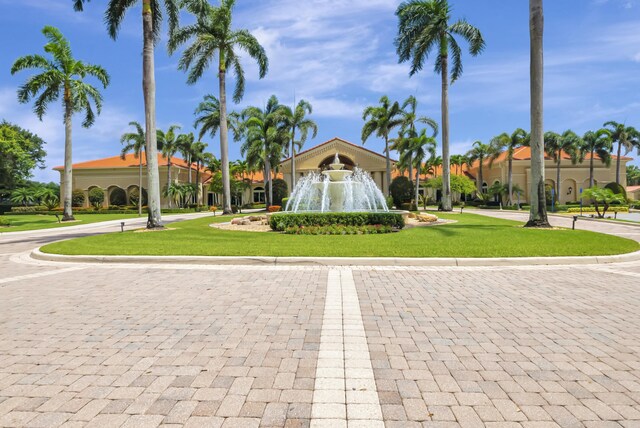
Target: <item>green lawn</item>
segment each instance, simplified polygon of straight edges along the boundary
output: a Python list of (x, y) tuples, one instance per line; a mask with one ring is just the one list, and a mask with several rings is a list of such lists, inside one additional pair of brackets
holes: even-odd
[(75, 214), (74, 216), (77, 221), (69, 222), (63, 222), (59, 223), (54, 215), (10, 215), (4, 214), (3, 218), (10, 220), (10, 227), (0, 227), (0, 233), (19, 231), (34, 230), (63, 227), (94, 223), (103, 221), (133, 218), (137, 217), (137, 214)]
[(224, 256), (243, 255), (266, 256), (372, 256), (395, 257), (476, 257), (608, 255), (632, 252), (640, 249), (640, 245), (636, 241), (591, 232), (576, 230), (538, 230), (522, 229), (521, 223), (471, 214), (448, 214), (440, 217), (454, 219), (459, 222), (440, 226), (418, 227), (391, 234), (350, 236), (303, 236), (266, 233), (225, 231), (208, 227), (212, 221), (229, 221), (229, 217), (205, 218), (170, 224), (175, 230), (147, 233), (115, 233), (65, 241), (44, 246), (42, 252), (75, 255), (217, 255)]

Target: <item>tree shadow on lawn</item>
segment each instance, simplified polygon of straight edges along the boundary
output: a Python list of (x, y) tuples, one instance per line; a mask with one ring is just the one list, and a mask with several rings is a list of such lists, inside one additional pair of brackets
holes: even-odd
[(498, 232), (503, 229), (509, 229), (514, 228), (514, 225), (497, 225), (457, 224), (447, 226), (435, 226), (422, 228), (423, 230), (432, 232), (433, 233), (448, 237), (458, 236), (468, 234), (468, 231), (475, 231), (492, 233), (493, 232)]

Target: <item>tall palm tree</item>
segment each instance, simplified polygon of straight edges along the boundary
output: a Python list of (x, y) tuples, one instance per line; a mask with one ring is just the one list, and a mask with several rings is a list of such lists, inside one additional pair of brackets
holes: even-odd
[[(62, 101), (65, 129), (65, 140), (63, 221), (69, 221), (74, 220), (72, 209), (72, 119), (74, 113), (82, 112), (84, 116), (83, 127), (88, 128), (95, 122), (96, 113), (100, 115), (102, 104), (102, 97), (98, 89), (84, 81), (85, 77), (92, 76), (96, 78), (105, 89), (108, 85), (110, 79), (107, 72), (101, 66), (89, 64), (75, 59), (68, 41), (57, 28), (46, 26), (41, 30), (48, 42), (44, 47), (45, 52), (49, 54), (51, 59), (38, 55), (27, 55), (16, 60), (11, 69), (11, 75), (23, 70), (34, 69), (42, 71), (30, 77), (17, 91), (19, 103), (27, 103), (34, 98), (34, 111), (41, 121), (49, 105), (62, 97)], [(95, 113), (91, 104), (95, 104)]]
[(612, 140), (610, 131), (603, 128), (596, 131), (588, 131), (583, 135), (580, 150), (580, 161), (584, 160), (586, 154), (590, 154), (589, 165), (589, 187), (594, 187), (594, 157), (597, 155), (603, 163), (609, 166), (611, 161)]
[(217, 98), (211, 94), (207, 94), (199, 104), (194, 112), (196, 119), (194, 123), (194, 128), (200, 129), (198, 139), (201, 140), (208, 134), (213, 138), (220, 128), (220, 104)]
[(362, 116), (365, 123), (362, 129), (362, 142), (364, 144), (371, 134), (375, 132), (377, 136), (384, 139), (385, 143), (386, 165), (386, 177), (387, 191), (390, 192), (391, 176), (391, 168), (389, 148), (389, 135), (392, 129), (402, 125), (402, 111), (398, 102), (391, 102), (386, 95), (381, 97), (379, 106), (370, 106), (365, 109)]
[[(182, 128), (177, 125), (171, 125), (165, 133), (161, 130), (157, 130), (157, 135), (158, 145), (161, 149), (162, 155), (167, 158), (167, 188), (171, 185), (172, 179), (171, 169), (172, 165), (172, 157), (176, 154), (180, 147), (180, 135), (175, 132)], [(171, 199), (169, 199), (169, 206), (171, 206)]]
[[(438, 132), (438, 124), (434, 119), (424, 116), (418, 116), (417, 111), (417, 99), (411, 94), (403, 103), (401, 107), (402, 115), (401, 133), (406, 133), (409, 138), (414, 138), (418, 136), (416, 129), (416, 124), (419, 123), (425, 124), (432, 129), (432, 137), (436, 137)], [(412, 175), (413, 162), (409, 162), (409, 175)], [(400, 141), (400, 149), (402, 149), (402, 138)]]
[[(156, 128), (155, 81), (154, 50), (155, 44), (159, 39), (162, 20), (162, 9), (159, 0), (109, 0), (105, 16), (109, 35), (115, 40), (127, 11), (141, 3), (143, 42), (142, 68), (143, 68), (142, 78), (145, 114), (145, 124), (148, 188), (148, 218), (147, 229), (162, 228), (161, 209), (160, 184), (157, 154)], [(164, 10), (167, 14), (170, 35), (178, 25), (179, 10), (178, 5), (181, 0), (164, 0)], [(73, 0), (75, 10), (82, 11), (84, 3), (91, 0)]]
[(198, 1), (187, 2), (186, 7), (189, 12), (195, 15), (197, 20), (195, 24), (178, 29), (169, 40), (169, 51), (173, 52), (179, 47), (192, 40), (192, 43), (183, 53), (179, 62), (179, 70), (188, 71), (187, 83), (193, 84), (199, 80), (210, 65), (216, 54), (218, 58), (218, 72), (220, 104), (220, 146), (221, 156), (224, 206), (223, 214), (232, 214), (230, 202), (230, 184), (228, 150), (228, 129), (226, 103), (226, 74), (229, 67), (233, 68), (236, 80), (236, 84), (233, 96), (233, 100), (237, 103), (242, 99), (245, 85), (244, 72), (240, 60), (239, 51), (243, 50), (258, 63), (260, 79), (265, 76), (268, 68), (268, 59), (264, 49), (253, 35), (247, 30), (232, 30), (232, 11), (236, 0), (221, 0), (221, 6), (213, 7), (206, 2)]
[[(524, 227), (550, 227), (547, 214), (546, 204), (544, 160), (543, 94), (543, 0), (529, 0), (530, 59), (530, 107), (531, 129), (530, 143), (531, 151), (531, 162), (530, 207), (530, 218)], [(512, 193), (512, 187), (508, 193)]]
[(128, 124), (135, 128), (135, 132), (128, 132), (122, 135), (120, 141), (124, 146), (121, 151), (121, 157), (124, 161), (128, 152), (133, 152), (135, 158), (139, 160), (139, 182), (138, 191), (139, 195), (138, 200), (138, 215), (142, 216), (142, 153), (144, 150), (146, 140), (145, 139), (144, 129), (142, 127), (138, 122), (133, 121)]
[[(442, 205), (443, 210), (448, 211), (452, 210), (452, 204), (450, 183), (449, 122), (448, 100), (449, 82), (453, 83), (461, 76), (463, 69), (461, 58), (462, 50), (455, 36), (460, 36), (469, 43), (469, 51), (474, 57), (483, 51), (485, 44), (481, 32), (475, 27), (464, 20), (459, 20), (450, 25), (451, 8), (447, 0), (409, 0), (400, 4), (396, 11), (396, 15), (399, 19), (398, 32), (395, 43), (400, 62), (411, 61), (410, 77), (421, 70), (430, 53), (435, 50), (437, 57), (435, 63), (435, 72), (441, 75), (442, 85), (442, 121), (443, 194)], [(449, 81), (449, 56), (451, 52), (452, 67)]]
[(514, 151), (518, 148), (527, 145), (529, 138), (527, 132), (520, 128), (518, 128), (511, 134), (503, 133), (493, 138), (490, 143), (493, 147), (493, 153), (490, 159), (490, 166), (505, 151), (508, 164), (508, 178), (507, 205), (513, 205), (512, 195), (513, 195), (512, 167)]
[(620, 166), (621, 164), (622, 146), (625, 150), (624, 156), (635, 147), (640, 150), (640, 132), (633, 127), (613, 121), (609, 121), (602, 125), (610, 130), (612, 142), (619, 144), (617, 148), (616, 171), (616, 183), (620, 185)]
[(400, 157), (399, 161), (402, 163), (411, 162), (415, 168), (415, 200), (416, 206), (418, 205), (419, 195), (420, 175), (423, 161), (429, 156), (432, 158), (436, 156), (436, 141), (434, 136), (427, 136), (426, 129), (422, 129), (418, 135), (409, 139), (409, 143), (407, 149)]
[(282, 157), (285, 147), (290, 140), (289, 128), (283, 119), (285, 113), (276, 96), (272, 94), (263, 110), (257, 107), (248, 107), (243, 111), (241, 116), (244, 120), (245, 141), (241, 147), (241, 152), (251, 166), (261, 166), (264, 170), (265, 188), (268, 188), (267, 206), (272, 205), (272, 166), (278, 164)]
[[(312, 114), (312, 105), (307, 101), (303, 99), (298, 102), (294, 109), (287, 106), (283, 106), (284, 119), (285, 125), (289, 128), (291, 136), (290, 148), (287, 148), (288, 155), (291, 156), (291, 164), (292, 180), (291, 191), (296, 186), (296, 168), (295, 159), (296, 149), (299, 150), (302, 148), (308, 137), (309, 131), (312, 131), (312, 138), (316, 137), (318, 129), (317, 124), (311, 119), (306, 116)], [(296, 129), (300, 130), (300, 139), (296, 141)]]
[(483, 168), (485, 160), (490, 158), (493, 154), (493, 147), (489, 144), (485, 144), (480, 141), (473, 142), (472, 149), (467, 153), (468, 163), (472, 164), (478, 161), (479, 163), (478, 176), (477, 185), (479, 194), (482, 194), (483, 184), (484, 183), (483, 176)]
[(195, 137), (193, 133), (189, 133), (180, 135), (177, 142), (178, 147), (178, 151), (180, 152), (187, 164), (188, 170), (188, 183), (191, 184), (192, 182), (192, 169), (193, 161), (192, 159), (195, 141)]
[(569, 155), (573, 164), (577, 164), (579, 148), (582, 143), (580, 137), (570, 130), (566, 130), (562, 135), (549, 131), (544, 134), (544, 141), (546, 153), (553, 158), (556, 163), (556, 187), (555, 191), (559, 202), (561, 185), (561, 163), (563, 154)]

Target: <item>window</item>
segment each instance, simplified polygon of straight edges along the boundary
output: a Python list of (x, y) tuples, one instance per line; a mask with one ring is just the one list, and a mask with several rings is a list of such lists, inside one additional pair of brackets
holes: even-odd
[(265, 195), (265, 191), (263, 187), (255, 187), (253, 191), (253, 202), (256, 203), (265, 203), (266, 200)]

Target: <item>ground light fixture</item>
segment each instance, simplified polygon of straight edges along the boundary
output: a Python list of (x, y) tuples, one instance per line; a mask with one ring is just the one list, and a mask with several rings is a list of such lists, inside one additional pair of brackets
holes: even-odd
[(124, 231), (125, 222), (121, 222), (120, 224), (121, 228), (121, 232), (125, 232)]

